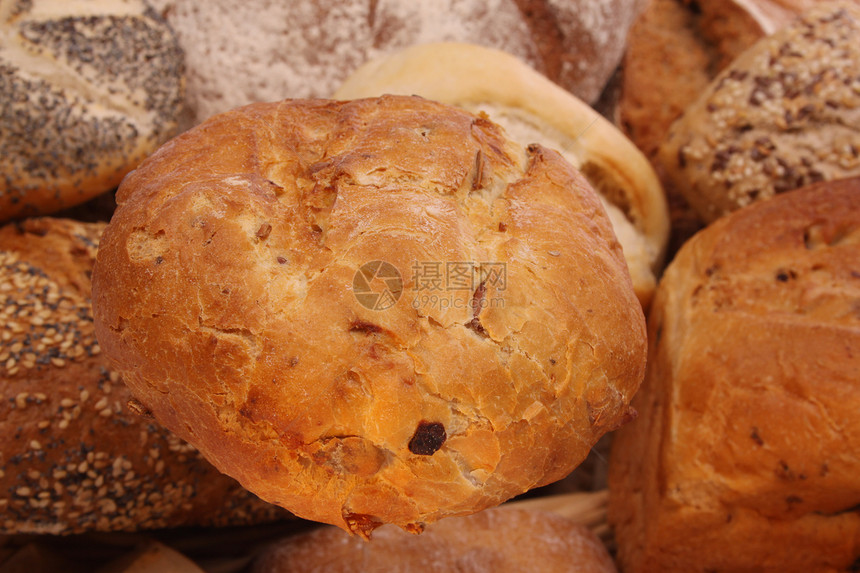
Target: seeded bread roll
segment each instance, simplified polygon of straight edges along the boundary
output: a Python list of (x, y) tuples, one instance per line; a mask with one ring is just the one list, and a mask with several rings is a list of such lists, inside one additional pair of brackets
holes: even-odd
[(609, 521), (614, 526), (620, 567), (626, 572), (674, 572), (743, 571), (771, 572), (852, 571), (860, 560), (860, 424), (860, 179), (856, 178), (820, 184), (765, 200), (726, 216), (697, 234), (682, 248), (661, 279), (649, 319), (649, 357), (647, 378), (634, 402), (640, 417), (614, 436), (609, 475)]
[(681, 191), (703, 220), (710, 221), (753, 202), (818, 181), (835, 179), (860, 174), (860, 41), (860, 6), (849, 1), (823, 3), (805, 14), (789, 26), (760, 41), (740, 56), (712, 82), (701, 96), (672, 126), (658, 153), (658, 160), (670, 185)]
[(306, 518), (330, 523), (364, 536), (384, 522), (416, 531), (441, 517), (470, 514), (565, 476), (580, 463), (600, 436), (624, 422), (644, 370), (644, 318), (619, 246), (597, 196), (580, 174), (558, 154), (537, 145), (522, 149), (489, 120), (453, 107), (415, 97), (391, 96), (346, 102), (301, 100), (249, 106), (217, 116), (165, 145), (124, 181), (118, 192), (118, 207), (105, 235), (93, 278), (97, 338), (138, 399), (166, 426), (200, 449), (215, 465), (263, 498)]
[(285, 98), (328, 97), (346, 77), (366, 61), (412, 45), (445, 41), (470, 42), (506, 51), (521, 58), (569, 91), (589, 102), (595, 101), (622, 57), (626, 33), (634, 17), (638, 0), (351, 0), (315, 0), (287, 3), (279, 0), (206, 0), (153, 0), (175, 30), (186, 53), (189, 72), (189, 103), (196, 123), (240, 105)]
[(309, 533), (287, 538), (265, 549), (252, 568), (252, 573), (308, 573), (336, 571), (340, 573), (389, 572), (419, 571), (423, 573), (517, 573), (525, 571), (564, 573), (616, 573), (615, 565), (601, 541), (586, 528), (566, 518), (543, 511), (505, 508), (493, 508), (475, 515), (450, 519), (428, 526), (422, 535), (416, 536), (389, 526), (379, 529), (370, 544), (333, 527), (323, 527)]
[(66, 2), (4, 0), (0, 2), (0, 186), (0, 222), (17, 217), (51, 213), (77, 204), (116, 187), (125, 174), (175, 132), (184, 103), (184, 68), (182, 53), (169, 26), (141, 0), (98, 0)]
[(538, 143), (557, 150), (583, 173), (601, 197), (623, 249), (637, 295), (645, 307), (650, 301), (662, 263), (669, 231), (667, 209), (662, 189), (654, 171), (642, 153), (612, 125), (585, 103), (556, 85), (517, 58), (500, 51), (470, 44), (440, 43), (414, 46), (364, 65), (348, 78), (334, 94), (337, 99), (378, 96), (385, 93), (408, 95), (415, 94), (472, 111), (486, 113), (491, 120), (500, 124), (514, 140), (523, 145)]
[(286, 514), (242, 489), (235, 481), (219, 473), (191, 447), (152, 421), (126, 409), (131, 396), (115, 371), (110, 370), (94, 336), (90, 303), (90, 275), (104, 224), (85, 224), (59, 219), (32, 219), (0, 228), (0, 299), (3, 311), (3, 333), (0, 348), (0, 514), (0, 533), (77, 533), (87, 531), (134, 530), (186, 525), (242, 524), (275, 519)]

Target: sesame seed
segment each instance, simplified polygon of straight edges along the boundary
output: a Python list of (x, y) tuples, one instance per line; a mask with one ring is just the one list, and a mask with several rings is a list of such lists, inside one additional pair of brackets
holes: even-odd
[(36, 440), (31, 440), (29, 444), (30, 448), (36, 450), (41, 450), (42, 446), (40, 442)]

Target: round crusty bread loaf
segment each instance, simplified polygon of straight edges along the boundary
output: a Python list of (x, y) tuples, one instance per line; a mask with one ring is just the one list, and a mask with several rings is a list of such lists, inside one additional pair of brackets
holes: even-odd
[(366, 61), (414, 44), (445, 41), (471, 42), (506, 51), (520, 57), (563, 87), (589, 102), (595, 101), (623, 55), (625, 37), (639, 0), (316, 0), (303, 2), (212, 0), (153, 0), (175, 30), (188, 59), (188, 101), (196, 122), (241, 105), (287, 98), (328, 97), (348, 75)]
[(680, 190), (702, 219), (708, 222), (755, 201), (815, 182), (860, 174), (860, 5), (845, 0), (821, 4), (778, 32), (758, 42), (740, 56), (714, 80), (700, 97), (672, 126), (658, 153), (657, 159), (670, 185)]
[(110, 370), (94, 337), (90, 301), (90, 275), (104, 224), (85, 224), (59, 219), (32, 219), (0, 228), (0, 298), (3, 315), (2, 341), (0, 345), (0, 497), (0, 533), (77, 533), (86, 531), (137, 530), (186, 525), (228, 525), (270, 520), (287, 513), (258, 499), (212, 467), (193, 448), (148, 419), (126, 409), (131, 395), (116, 373)]
[(217, 467), (263, 498), (303, 516), (366, 535), (383, 522), (415, 530), (444, 516), (469, 514), (566, 475), (583, 460), (598, 437), (628, 419), (628, 403), (644, 374), (644, 320), (618, 243), (594, 190), (560, 155), (537, 145), (524, 149), (508, 140), (496, 124), (457, 108), (414, 97), (393, 96), (347, 102), (303, 100), (249, 106), (217, 116), (166, 144), (123, 182), (118, 193), (118, 208), (105, 235), (93, 278), (97, 338), (139, 400), (166, 426), (199, 448)]
[(169, 26), (141, 0), (99, 0), (64, 2), (7, 0), (0, 3), (0, 186), (0, 222), (16, 217), (51, 213), (77, 204), (116, 187), (125, 174), (175, 132), (184, 103), (184, 70), (182, 53)]
[(364, 65), (348, 78), (332, 97), (339, 99), (350, 99), (388, 94), (417, 95), (476, 112), (482, 112), (505, 129), (509, 136), (522, 145), (539, 143), (558, 151), (585, 176), (601, 197), (623, 250), (638, 298), (646, 308), (656, 285), (656, 276), (662, 268), (662, 261), (669, 232), (667, 209), (662, 189), (654, 171), (642, 153), (611, 124), (585, 103), (559, 87), (515, 57), (500, 51), (470, 44), (440, 43), (414, 46)]
[(860, 403), (860, 178), (818, 184), (760, 202), (730, 214), (701, 231), (682, 248), (663, 276), (649, 316), (649, 357), (647, 378), (634, 402), (640, 417), (614, 436), (609, 475), (609, 522), (614, 526), (620, 566), (626, 571), (851, 571), (860, 557), (860, 418), (857, 414)]
[(378, 529), (370, 543), (332, 527), (323, 527), (301, 535), (286, 538), (266, 548), (253, 564), (252, 573), (320, 573), (336, 571), (340, 573), (397, 572), (448, 573), (520, 573), (526, 571), (563, 573), (616, 573), (615, 565), (603, 544), (589, 529), (563, 517), (542, 511), (499, 507), (469, 516), (448, 519), (428, 526), (422, 535), (416, 536), (390, 526)]

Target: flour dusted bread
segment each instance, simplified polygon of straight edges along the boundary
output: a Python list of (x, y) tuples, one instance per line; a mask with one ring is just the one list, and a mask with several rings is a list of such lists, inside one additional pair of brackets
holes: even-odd
[(188, 101), (196, 122), (240, 105), (286, 98), (329, 97), (345, 78), (365, 62), (413, 45), (444, 41), (470, 42), (502, 50), (521, 58), (565, 88), (589, 102), (595, 101), (623, 55), (626, 33), (634, 17), (637, 0), (313, 0), (295, 3), (272, 0), (207, 0), (153, 0), (176, 31), (187, 56), (189, 79)]
[(651, 297), (662, 262), (669, 231), (667, 208), (662, 189), (655, 173), (642, 153), (611, 124), (585, 103), (556, 85), (517, 58), (503, 52), (471, 44), (437, 43), (414, 46), (364, 65), (348, 78), (333, 96), (340, 99), (375, 96), (387, 93), (407, 95), (415, 94), (473, 111), (486, 113), (491, 120), (503, 126), (511, 137), (523, 145), (538, 143), (557, 150), (583, 173), (601, 197), (623, 249), (637, 295), (646, 307)]
[(446, 516), (469, 514), (566, 475), (582, 460), (599, 437), (625, 421), (644, 369), (644, 321), (619, 245), (596, 195), (579, 173), (556, 153), (536, 145), (523, 150), (488, 119), (417, 97), (392, 96), (347, 102), (303, 100), (253, 105), (220, 115), (166, 144), (123, 182), (118, 193), (118, 208), (104, 236), (94, 276), (96, 330), (100, 343), (138, 399), (166, 426), (197, 447), (218, 467), (264, 499), (304, 516), (366, 535), (383, 522), (414, 530)]
[(720, 74), (672, 126), (658, 153), (657, 160), (670, 185), (679, 190), (704, 221), (709, 221), (753, 202), (819, 181), (860, 175), (860, 5), (844, 0), (840, 2), (825, 2), (806, 12), (794, 22), (748, 49)]
[(99, 0), (64, 2), (3, 0), (0, 4), (0, 171), (0, 221), (22, 216), (51, 213), (78, 204), (116, 187), (123, 176), (149, 153), (175, 133), (184, 98), (183, 90), (184, 72), (182, 54), (168, 25), (141, 0)]
[(64, 219), (32, 219), (0, 228), (0, 299), (3, 316), (3, 334), (0, 348), (0, 534), (29, 533), (69, 534), (90, 531), (128, 531), (188, 525), (244, 524), (281, 518), (287, 513), (256, 498), (206, 462), (197, 451), (152, 421), (126, 408), (131, 396), (115, 371), (110, 370), (93, 333), (89, 279), (104, 224), (83, 224)]
[(853, 179), (820, 184), (765, 200), (724, 217), (696, 235), (682, 248), (663, 276), (649, 316), (649, 364), (646, 380), (634, 402), (640, 417), (615, 435), (610, 461), (610, 523), (614, 525), (620, 566), (626, 572), (765, 571), (845, 571), (854, 569), (860, 557), (860, 458), (857, 453), (860, 440), (860, 251), (860, 180)]
[(494, 508), (471, 516), (452, 518), (430, 525), (419, 537), (389, 526), (378, 529), (370, 543), (331, 527), (320, 528), (312, 532), (284, 539), (265, 549), (252, 568), (253, 573), (307, 573), (333, 571), (347, 573), (420, 571), (424, 573), (447, 573), (453, 571), (464, 573), (517, 573), (525, 571), (548, 571), (558, 573), (616, 573), (615, 565), (599, 538), (586, 528), (558, 515), (536, 510)]

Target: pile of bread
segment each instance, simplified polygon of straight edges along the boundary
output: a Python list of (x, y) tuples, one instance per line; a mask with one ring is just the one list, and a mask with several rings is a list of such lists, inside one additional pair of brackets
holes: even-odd
[[(0, 1), (0, 301), (0, 567), (31, 563), (18, 546), (22, 534), (57, 535), (293, 523), (298, 533), (249, 551), (233, 565), (258, 571), (852, 571), (860, 567), (860, 302), (860, 4), (854, 0), (578, 0), (387, 0), (303, 3), (166, 0)], [(565, 478), (597, 447), (609, 448), (603, 528), (585, 528), (556, 501), (534, 505), (508, 500)], [(146, 547), (110, 565), (112, 571), (199, 567), (165, 547)]]

